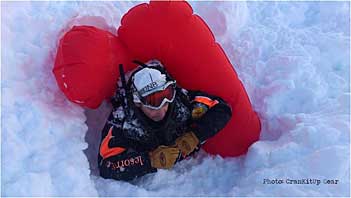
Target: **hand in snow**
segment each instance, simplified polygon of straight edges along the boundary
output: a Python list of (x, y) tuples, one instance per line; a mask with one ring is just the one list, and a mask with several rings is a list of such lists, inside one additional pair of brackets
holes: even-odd
[(187, 156), (196, 149), (199, 143), (199, 140), (193, 132), (190, 132), (186, 133), (182, 136), (176, 139), (176, 145), (179, 149), (180, 150), (183, 157), (185, 157)]
[(159, 168), (166, 169), (172, 168), (175, 163), (180, 156), (180, 152), (178, 148), (174, 147), (170, 147), (161, 145), (158, 148), (151, 152), (149, 154), (151, 162), (151, 166), (155, 168)]

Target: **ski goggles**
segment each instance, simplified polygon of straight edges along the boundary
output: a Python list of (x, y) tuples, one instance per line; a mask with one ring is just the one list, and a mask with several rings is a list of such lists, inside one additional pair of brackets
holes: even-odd
[(171, 103), (174, 101), (176, 93), (176, 88), (175, 90), (176, 83), (175, 81), (171, 81), (158, 88), (156, 88), (156, 91), (148, 95), (143, 97), (136, 91), (134, 95), (134, 102), (140, 103), (144, 106), (151, 109), (156, 110), (161, 109), (164, 104), (168, 102)]

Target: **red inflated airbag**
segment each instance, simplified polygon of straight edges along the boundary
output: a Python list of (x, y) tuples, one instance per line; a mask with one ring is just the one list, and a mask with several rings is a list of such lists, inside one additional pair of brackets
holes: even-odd
[(253, 110), (245, 90), (230, 62), (221, 47), (215, 41), (213, 34), (203, 20), (198, 16), (193, 14), (191, 6), (186, 2), (178, 2), (152, 1), (148, 4), (141, 4), (131, 9), (122, 19), (121, 26), (118, 30), (118, 34), (121, 41), (134, 56), (134, 58), (144, 61), (156, 58), (162, 62), (170, 73), (183, 88), (190, 89), (201, 90), (221, 97), (231, 105), (233, 113), (232, 119), (222, 131), (206, 142), (204, 149), (211, 154), (219, 154), (222, 156), (235, 156), (244, 154), (252, 143), (258, 140), (260, 132), (260, 122), (257, 115)]
[(106, 31), (90, 26), (75, 26), (70, 30), (61, 39), (59, 44), (53, 71), (58, 85), (67, 97), (73, 102), (85, 107), (96, 108), (100, 105), (103, 100), (112, 96), (116, 88), (116, 82), (119, 77), (118, 66), (119, 63), (130, 62), (129, 55), (125, 50), (116, 36)]

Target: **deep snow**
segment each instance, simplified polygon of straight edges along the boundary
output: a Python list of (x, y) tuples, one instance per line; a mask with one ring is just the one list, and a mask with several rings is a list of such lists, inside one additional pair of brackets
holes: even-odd
[[(146, 176), (131, 184), (124, 182), (103, 179), (98, 176), (96, 160), (100, 133), (111, 107), (106, 103), (96, 110), (84, 109), (68, 101), (58, 88), (52, 73), (58, 38), (74, 24), (94, 25), (115, 33), (121, 18), (126, 11), (141, 2), (62, 2), (1, 2), (1, 91), (2, 95), (1, 114), (1, 196), (278, 196), (350, 196), (350, 26), (350, 2), (190, 2), (195, 12), (207, 22), (230, 59), (245, 87), (255, 109), (261, 117), (262, 131), (260, 141), (251, 146), (247, 155), (234, 158), (223, 159), (217, 156), (209, 156), (202, 151), (197, 157), (178, 164), (170, 171), (162, 170), (155, 174)], [(287, 184), (292, 180), (303, 179), (320, 180), (321, 184)], [(338, 180), (338, 184), (326, 184), (326, 179)], [(271, 184), (280, 180), (283, 184)]]

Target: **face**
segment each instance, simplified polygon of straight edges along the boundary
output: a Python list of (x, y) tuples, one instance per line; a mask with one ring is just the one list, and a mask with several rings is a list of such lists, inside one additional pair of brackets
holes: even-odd
[(165, 116), (167, 112), (169, 105), (169, 103), (165, 103), (161, 108), (157, 110), (151, 109), (146, 107), (141, 104), (136, 105), (144, 112), (144, 114), (154, 121), (161, 121)]

